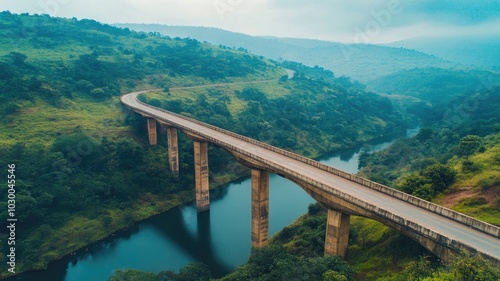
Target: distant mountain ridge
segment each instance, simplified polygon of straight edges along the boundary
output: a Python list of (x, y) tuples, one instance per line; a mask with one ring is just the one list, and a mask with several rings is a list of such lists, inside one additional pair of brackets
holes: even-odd
[(483, 68), (500, 70), (500, 36), (496, 35), (476, 35), (472, 36), (458, 36), (436, 37), (422, 37), (395, 42), (385, 46), (400, 47), (418, 50), (430, 54), (452, 61), (467, 65), (470, 65)]
[(287, 60), (300, 62), (309, 66), (317, 65), (334, 72), (336, 76), (347, 76), (364, 83), (369, 82), (394, 73), (415, 68), (426, 68), (430, 67), (450, 69), (461, 68), (460, 65), (437, 57), (413, 50), (384, 46), (357, 44), (346, 44), (316, 40), (288, 38), (264, 37), (257, 37), (215, 28), (203, 27), (170, 26), (155, 24), (115, 24), (115, 26), (126, 27), (137, 31), (150, 32), (158, 32), (166, 36), (183, 38), (188, 37), (217, 45), (246, 49), (252, 53), (276, 60)]

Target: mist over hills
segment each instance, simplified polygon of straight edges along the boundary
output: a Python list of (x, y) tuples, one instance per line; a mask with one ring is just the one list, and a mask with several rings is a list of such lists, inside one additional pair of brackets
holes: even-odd
[(420, 37), (396, 42), (386, 45), (392, 47), (400, 47), (417, 50), (440, 57), (447, 60), (460, 63), (465, 65), (469, 65), (489, 69), (500, 70), (500, 36), (496, 35), (473, 35), (469, 36), (457, 36), (435, 37)]
[(116, 26), (129, 28), (137, 31), (152, 32), (157, 32), (170, 37), (188, 37), (218, 45), (223, 45), (228, 47), (243, 48), (255, 54), (278, 60), (297, 61), (309, 66), (318, 65), (334, 72), (336, 76), (347, 76), (364, 83), (404, 70), (416, 68), (426, 68), (430, 67), (451, 69), (460, 68), (459, 64), (413, 50), (383, 46), (359, 44), (345, 44), (318, 40), (266, 37), (256, 37), (215, 28), (199, 27), (171, 26), (152, 24), (116, 24)]

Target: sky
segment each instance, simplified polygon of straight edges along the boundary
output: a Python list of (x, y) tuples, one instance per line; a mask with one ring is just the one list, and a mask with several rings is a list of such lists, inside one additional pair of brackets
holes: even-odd
[(424, 36), (485, 35), (500, 36), (500, 1), (496, 0), (321, 0), (100, 0), (0, 0), (0, 11), (8, 10), (14, 13), (47, 14), (60, 17), (97, 20), (106, 23), (154, 23), (171, 25), (208, 26), (253, 35), (318, 39), (349, 43), (386, 43)]

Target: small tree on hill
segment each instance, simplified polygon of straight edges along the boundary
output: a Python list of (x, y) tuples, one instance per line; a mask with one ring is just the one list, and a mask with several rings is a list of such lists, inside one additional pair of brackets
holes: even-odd
[(461, 138), (460, 142), (457, 148), (457, 155), (463, 157), (467, 159), (472, 155), (478, 151), (481, 146), (482, 142), (482, 138), (476, 135), (468, 135), (462, 138)]

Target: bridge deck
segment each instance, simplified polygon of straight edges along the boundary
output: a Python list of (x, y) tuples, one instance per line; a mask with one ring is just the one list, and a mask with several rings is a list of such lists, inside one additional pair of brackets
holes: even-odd
[(303, 176), (325, 185), (328, 188), (332, 188), (352, 196), (386, 211), (397, 215), (442, 235), (475, 249), (500, 261), (500, 239), (474, 229), (455, 221), (409, 203), (343, 178), (302, 162), (264, 148), (202, 125), (179, 117), (173, 114), (137, 102), (137, 95), (142, 92), (137, 92), (122, 96), (122, 102), (132, 108), (174, 125), (186, 127), (202, 135), (209, 136), (227, 147), (236, 147), (260, 158), (276, 164)]

